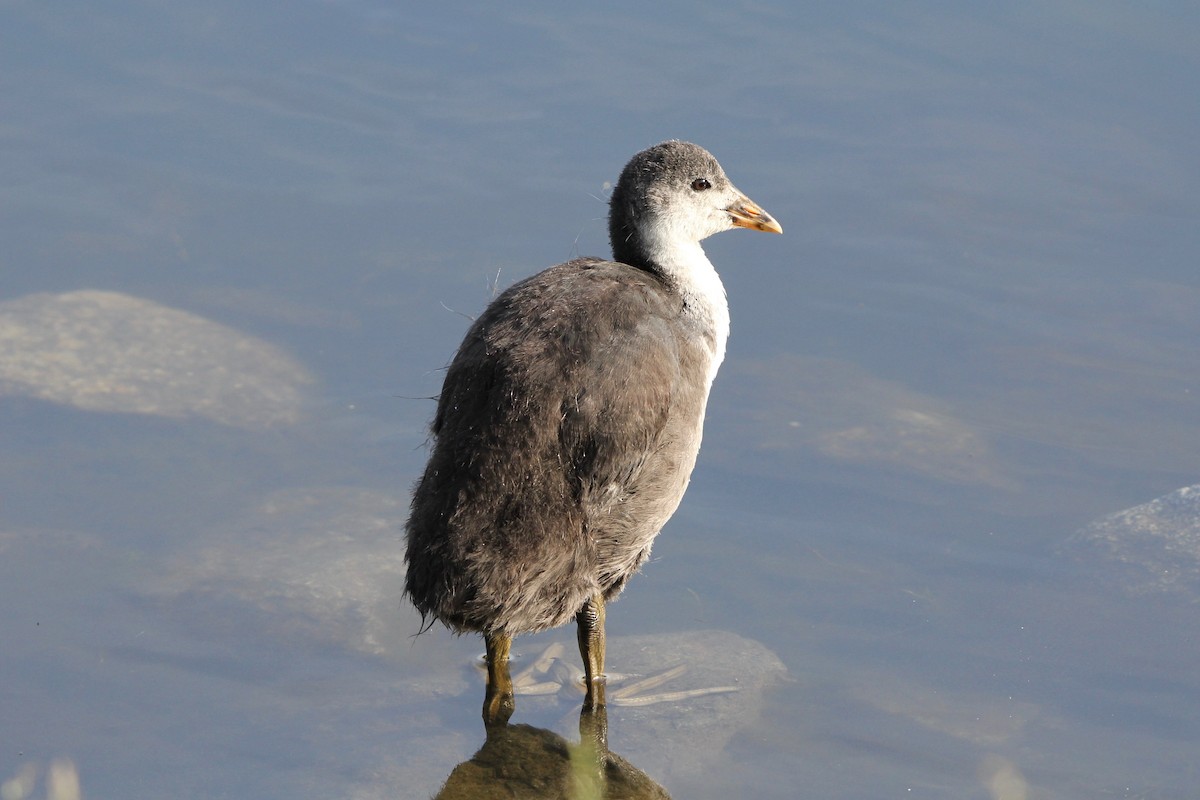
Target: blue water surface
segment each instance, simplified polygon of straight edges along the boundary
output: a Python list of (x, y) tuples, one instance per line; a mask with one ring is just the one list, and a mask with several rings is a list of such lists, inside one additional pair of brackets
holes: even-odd
[[(1200, 731), (1198, 594), (1133, 591), (1102, 563), (1063, 551), (1068, 536), (1091, 520), (1197, 482), (1200, 471), (1200, 12), (1190, 3), (684, 3), (411, 5), (363, 1), (14, 3), (0, 6), (0, 608), (0, 778), (17, 798), (44, 794), (13, 781), (69, 759), (87, 797), (428, 797), (483, 741), (476, 639), (428, 633), (400, 597), (401, 524), (444, 367), (467, 325), (499, 287), (578, 254), (607, 255), (606, 194), (629, 155), (664, 138), (689, 138), (713, 151), (735, 183), (783, 224), (784, 237), (728, 232), (705, 242), (728, 290), (734, 332), (709, 407), (704, 447), (687, 498), (656, 544), (653, 559), (609, 613), (610, 637), (729, 630), (778, 654), (787, 678), (745, 693), (744, 713), (653, 737), (633, 713), (613, 713), (610, 745), (679, 798), (1194, 798)], [(39, 347), (12, 321), (31, 296), (102, 290), (190, 314), (276, 348), (310, 373), (296, 417), (278, 424), (240, 423), (201, 408), (202, 387), (185, 413), (94, 408), (78, 399), (127, 354), (117, 344), (81, 364)], [(124, 386), (133, 398), (197, 367), (166, 330), (167, 365)], [(548, 709), (519, 698), (516, 720), (571, 733), (572, 699)], [(519, 643), (530, 652), (575, 635), (562, 629)], [(67, 343), (87, 337), (70, 317), (54, 321)], [(10, 377), (32, 352), (31, 385)]]

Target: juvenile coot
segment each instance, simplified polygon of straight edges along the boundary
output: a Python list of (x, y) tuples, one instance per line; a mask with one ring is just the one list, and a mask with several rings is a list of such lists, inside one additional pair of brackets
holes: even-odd
[(575, 618), (587, 685), (585, 711), (604, 706), (604, 610), (650, 553), (652, 541), (681, 501), (697, 456), (709, 390), (725, 351), (730, 322), (724, 288), (699, 241), (733, 226), (782, 233), (781, 225), (733, 186), (712, 154), (693, 144), (669, 140), (636, 154), (623, 170), (610, 198), (609, 229), (613, 261), (585, 257), (554, 266), (518, 283), (497, 297), (472, 325), (448, 369), (432, 426), (433, 451), (414, 493), (407, 526), (407, 593), (424, 618), (432, 617), (457, 632), (482, 631), (487, 650), (488, 686), (484, 707), (485, 721), (506, 721), (514, 705), (507, 664), (512, 636), (552, 628)]

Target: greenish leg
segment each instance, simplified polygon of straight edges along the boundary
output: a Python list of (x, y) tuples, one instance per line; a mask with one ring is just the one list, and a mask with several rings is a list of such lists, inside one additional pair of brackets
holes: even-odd
[(577, 614), (577, 632), (579, 646), (585, 669), (586, 694), (583, 706), (584, 713), (605, 707), (605, 677), (604, 672), (605, 650), (605, 608), (602, 596), (596, 595), (587, 602)]
[(515, 708), (514, 691), (509, 669), (509, 661), (512, 637), (506, 634), (498, 633), (494, 634), (484, 633), (486, 652), (487, 684), (482, 714), (485, 726), (506, 725)]

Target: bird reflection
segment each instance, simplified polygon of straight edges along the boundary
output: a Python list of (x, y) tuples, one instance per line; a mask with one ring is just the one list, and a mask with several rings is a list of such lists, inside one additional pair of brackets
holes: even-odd
[(485, 725), (486, 741), (477, 753), (453, 769), (435, 800), (482, 800), (486, 798), (513, 797), (535, 800), (632, 800), (669, 799), (667, 792), (644, 773), (608, 749), (606, 711), (602, 708), (582, 711), (580, 719), (580, 743), (573, 744), (552, 731), (522, 724), (509, 725), (506, 718)]

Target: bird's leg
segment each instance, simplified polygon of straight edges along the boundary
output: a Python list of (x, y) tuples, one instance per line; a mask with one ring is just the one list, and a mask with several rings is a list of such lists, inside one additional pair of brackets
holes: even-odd
[(487, 682), (482, 715), (486, 727), (497, 725), (505, 725), (515, 709), (515, 702), (513, 686), (509, 670), (509, 660), (512, 636), (502, 633), (484, 633), (486, 652)]
[(605, 633), (604, 629), (605, 609), (603, 597), (598, 593), (590, 599), (577, 614), (577, 632), (579, 646), (585, 670), (586, 694), (583, 706), (584, 713), (605, 706), (605, 678), (604, 671), (605, 649)]

